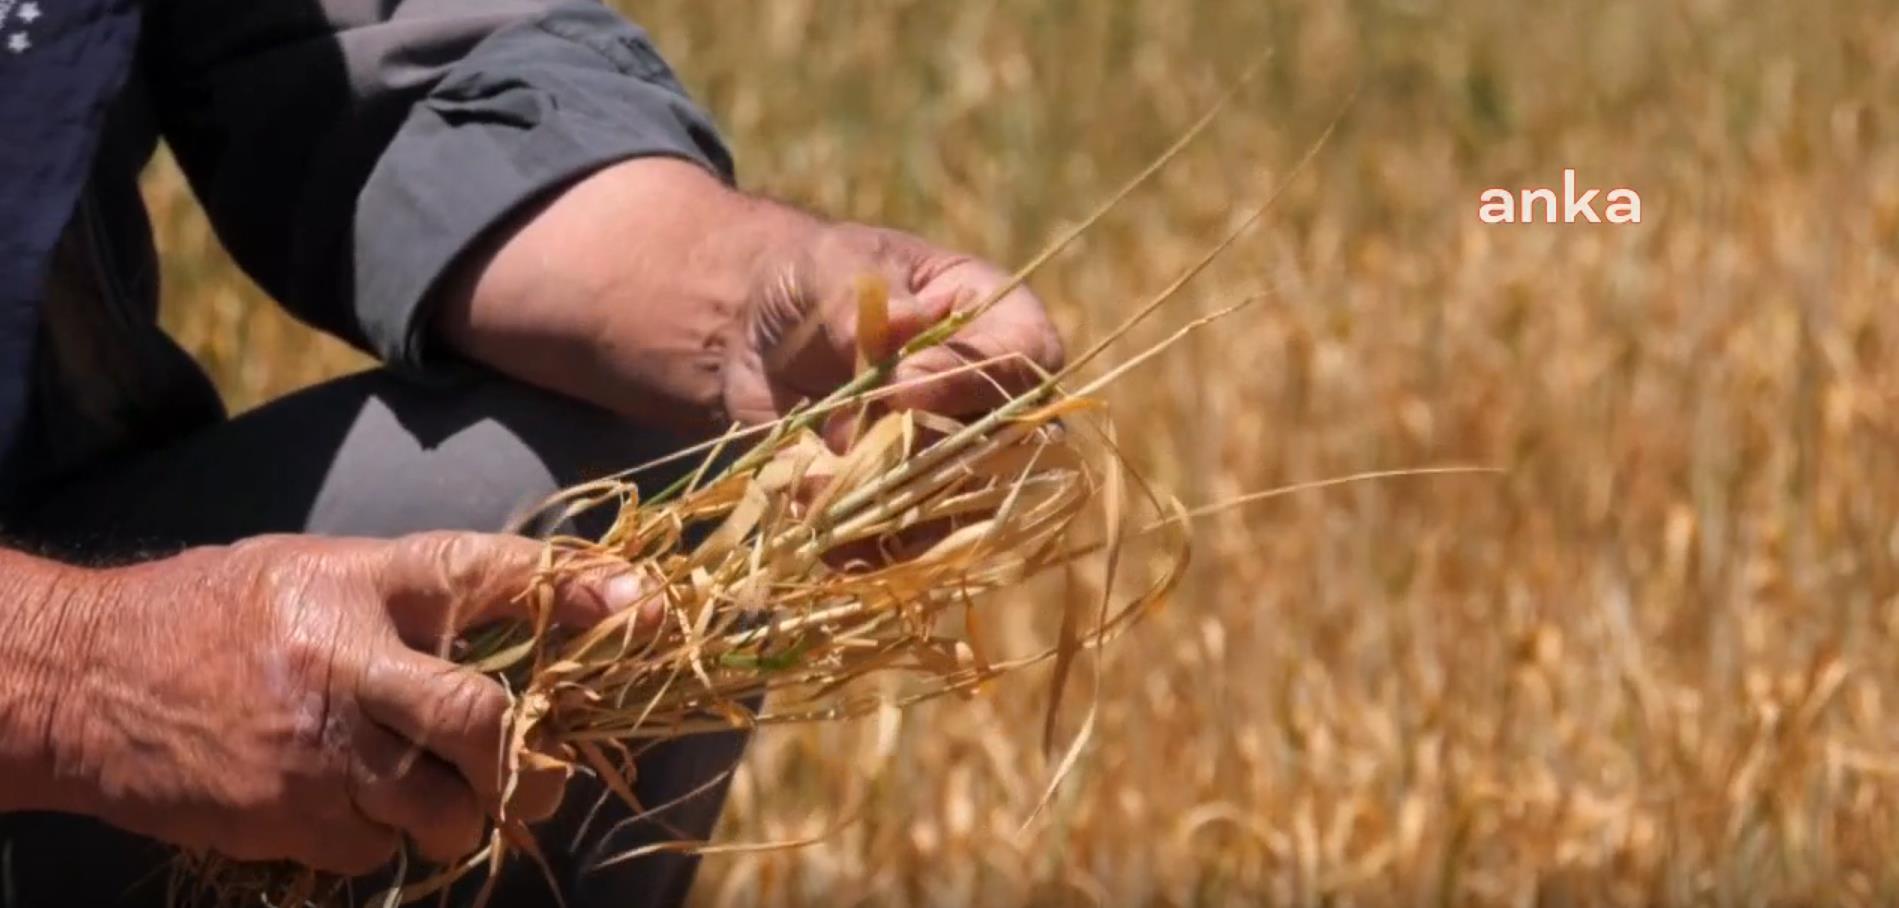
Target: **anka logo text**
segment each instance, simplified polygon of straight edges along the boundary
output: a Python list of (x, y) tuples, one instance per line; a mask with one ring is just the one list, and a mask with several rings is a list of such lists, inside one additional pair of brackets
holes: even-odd
[[(1547, 188), (1525, 188), (1514, 195), (1504, 188), (1489, 188), (1480, 193), (1478, 216), (1486, 224), (1534, 223), (1579, 223), (1639, 224), (1642, 220), (1641, 198), (1635, 190), (1621, 187), (1605, 190), (1592, 187), (1578, 195), (1575, 170), (1567, 168), (1562, 171), (1562, 192), (1560, 198), (1555, 190)], [(1597, 197), (1600, 193), (1603, 205), (1597, 208)]]

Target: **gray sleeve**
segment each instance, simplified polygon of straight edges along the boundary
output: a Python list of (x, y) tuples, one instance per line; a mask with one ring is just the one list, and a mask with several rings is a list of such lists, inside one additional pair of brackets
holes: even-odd
[(599, 167), (634, 156), (666, 155), (698, 163), (730, 181), (732, 163), (707, 114), (692, 102), (642, 30), (591, 0), (169, 0), (148, 11), (146, 66), (164, 132), (227, 248), (258, 283), (301, 319), (404, 367), (423, 362), (428, 301), (436, 283), (461, 252), (512, 210)]

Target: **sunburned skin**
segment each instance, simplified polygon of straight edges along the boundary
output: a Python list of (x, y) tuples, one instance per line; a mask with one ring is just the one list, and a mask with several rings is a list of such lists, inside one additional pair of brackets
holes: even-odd
[[(421, 651), (446, 628), (457, 632), (471, 622), (523, 615), (515, 599), (537, 571), (542, 546), (524, 538), (433, 532), (390, 541), (289, 536), (262, 537), (232, 546), (189, 550), (171, 558), (105, 571), (83, 571), (2, 552), (0, 568), (18, 576), (58, 573), (65, 590), (14, 599), (19, 626), (82, 627), (110, 615), (109, 633), (57, 635), (56, 663), (67, 669), (57, 689), (19, 698), (20, 683), (0, 684), (0, 810), (35, 808), (85, 814), (151, 838), (240, 860), (291, 860), (319, 870), (358, 876), (388, 862), (406, 836), (426, 859), (450, 861), (476, 848), (488, 817), (499, 811), (502, 734), (510, 701), (496, 683)], [(618, 573), (574, 578), (556, 591), (556, 621), (581, 628), (634, 603), (645, 587), (611, 583)], [(529, 819), (547, 816), (559, 801), (560, 780), (522, 777), (508, 815)], [(27, 715), (15, 703), (53, 703), (51, 714)]]
[(274, 655), (263, 659), (262, 674), (265, 688), (297, 704), (292, 712), (292, 733), (298, 740), (314, 743), (324, 740), (327, 721), (326, 699), (317, 692), (301, 692), (291, 683), (291, 672), (285, 659)]
[[(802, 400), (818, 399), (852, 378), (860, 356), (853, 287), (866, 274), (882, 278), (889, 290), (888, 344), (902, 344), (952, 310), (977, 305), (1010, 284), (1009, 274), (901, 231), (820, 218), (783, 204), (735, 191), (694, 165), (664, 158), (643, 158), (605, 168), (523, 215), (523, 223), (498, 232), (450, 283), (435, 320), (440, 335), (461, 352), (506, 374), (657, 425), (716, 434), (731, 425), (772, 422)], [(891, 405), (954, 416), (980, 413), (1064, 362), (1063, 344), (1039, 298), (1017, 286), (945, 344), (910, 357), (893, 377)], [(596, 244), (584, 237), (639, 234), (639, 244)], [(645, 215), (653, 210), (673, 213), (660, 221)], [(979, 371), (966, 368), (973, 361), (993, 364)]]

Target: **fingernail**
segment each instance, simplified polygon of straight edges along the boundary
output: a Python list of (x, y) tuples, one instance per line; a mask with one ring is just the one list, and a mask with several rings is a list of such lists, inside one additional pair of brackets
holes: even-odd
[(637, 573), (628, 572), (616, 575), (606, 582), (602, 592), (605, 604), (610, 612), (617, 613), (633, 606), (649, 595), (646, 583)]

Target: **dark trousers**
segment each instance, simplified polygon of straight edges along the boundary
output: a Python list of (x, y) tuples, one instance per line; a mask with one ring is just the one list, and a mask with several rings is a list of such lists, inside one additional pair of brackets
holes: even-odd
[[(381, 372), (367, 372), (308, 389), (159, 450), (139, 453), (45, 492), (29, 525), (8, 528), (15, 536), (73, 558), (106, 561), (159, 556), (185, 547), (282, 532), (387, 537), (429, 529), (499, 530), (561, 487), (654, 459), (679, 444), (672, 438), (632, 426), (599, 409), (500, 379), (479, 379), (450, 388), (425, 388)], [(576, 777), (556, 818), (536, 830), (567, 905), (577, 908), (640, 908), (680, 904), (696, 872), (696, 858), (665, 853), (595, 869), (598, 860), (648, 843), (709, 835), (727, 787), (716, 779), (733, 768), (745, 744), (737, 733), (664, 744), (641, 757), (636, 789), (644, 806), (673, 804), (654, 820), (637, 820), (587, 776)], [(163, 905), (170, 850), (83, 818), (52, 814), (0, 814), (0, 908)], [(555, 904), (540, 871), (521, 860), (506, 871), (492, 903), (499, 908)], [(675, 475), (656, 471), (650, 481), (661, 484)], [(359, 900), (366, 900), (374, 886), (356, 886)], [(463, 886), (464, 902), (478, 881)]]

